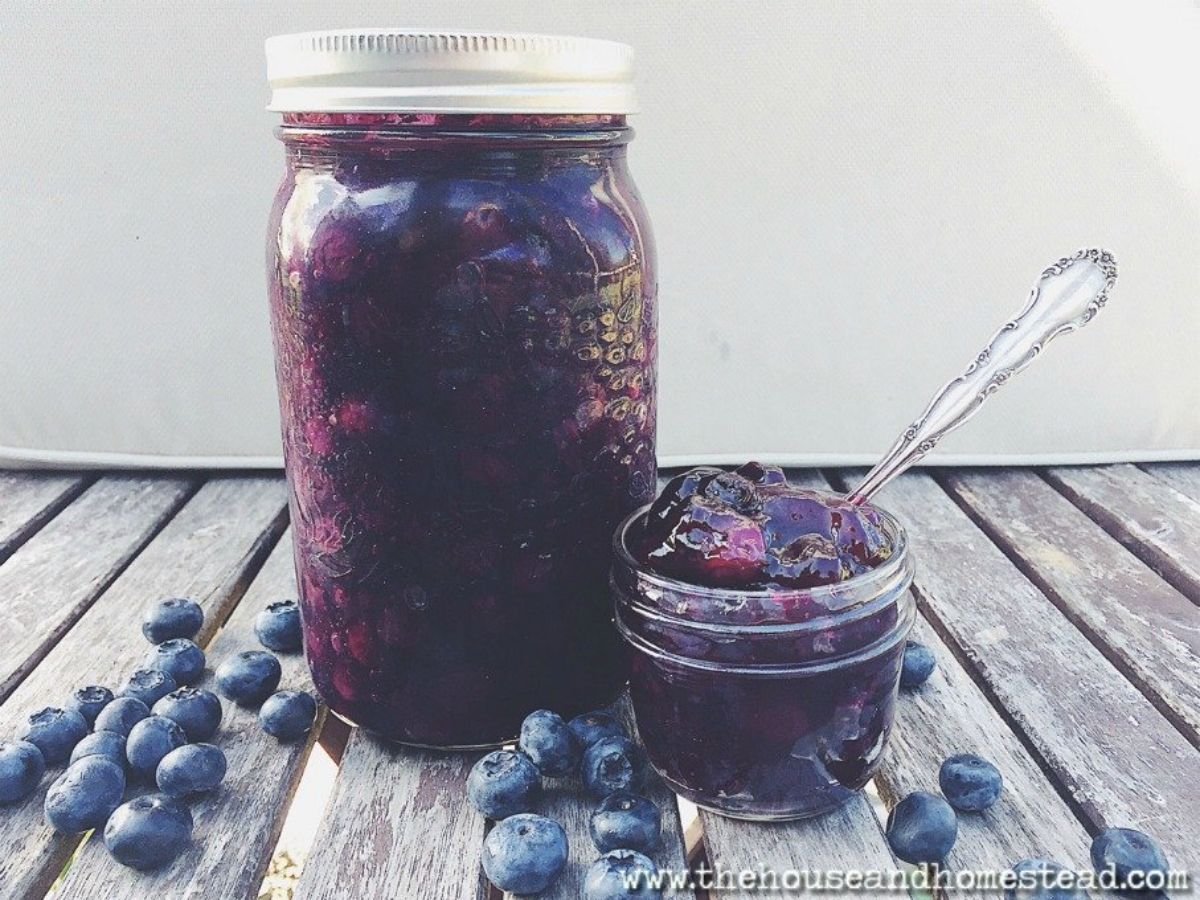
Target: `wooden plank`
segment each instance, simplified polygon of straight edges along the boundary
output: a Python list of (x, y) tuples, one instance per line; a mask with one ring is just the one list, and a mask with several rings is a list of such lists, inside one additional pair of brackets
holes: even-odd
[(1076, 870), (1089, 869), (1089, 834), (1014, 733), (929, 624), (920, 619), (914, 629), (913, 638), (929, 646), (940, 663), (928, 682), (918, 690), (900, 692), (896, 722), (876, 784), (889, 808), (912, 791), (940, 792), (938, 774), (942, 761), (957, 753), (977, 753), (998, 766), (1006, 785), (1000, 801), (988, 812), (959, 815), (959, 837), (947, 861), (949, 869), (964, 871), (1004, 871), (1023, 858), (1048, 857)]
[(1144, 464), (1139, 466), (1142, 470), (1194, 500), (1200, 502), (1200, 463), (1194, 462), (1185, 463), (1166, 463)]
[[(724, 818), (702, 810), (701, 816), (704, 832), (704, 843), (713, 871), (739, 873), (745, 871), (775, 873), (780, 878), (791, 872), (881, 872), (887, 879), (899, 871), (884, 838), (881, 826), (865, 794), (859, 794), (843, 807), (819, 818), (796, 822), (754, 823)], [(764, 896), (763, 891), (742, 889), (734, 883), (729, 890), (722, 890), (716, 895), (725, 900), (751, 900)], [(861, 891), (855, 897), (897, 897), (895, 893)]]
[[(577, 900), (581, 897), (585, 875), (589, 867), (600, 855), (590, 837), (589, 818), (597, 803), (588, 797), (578, 777), (561, 779), (545, 779), (546, 795), (537, 811), (559, 822), (567, 832), (570, 850), (567, 868), (556, 884), (539, 896), (545, 900)], [(652, 858), (662, 871), (682, 873), (687, 869), (685, 845), (676, 796), (651, 769), (642, 793), (661, 808), (663, 820), (662, 844)], [(636, 735), (627, 697), (623, 697), (613, 711), (626, 725)], [(669, 893), (665, 896), (692, 897), (692, 893)], [(516, 895), (506, 894), (506, 900), (515, 900)]]
[[(754, 823), (725, 818), (704, 810), (700, 811), (704, 844), (710, 864), (716, 870), (764, 870), (779, 873), (804, 870), (876, 870), (886, 873), (897, 872), (898, 868), (884, 837), (881, 826), (866, 795), (861, 793), (840, 809), (821, 818), (806, 821), (777, 823)], [(820, 472), (813, 470), (788, 470), (789, 482), (800, 487), (829, 490), (831, 486)], [(762, 897), (762, 892), (737, 890), (720, 892), (722, 899)], [(856, 896), (873, 896), (867, 892)]]
[(918, 561), (917, 593), (924, 611), (945, 638), (952, 639), (976, 677), (1037, 754), (1044, 768), (1051, 769), (1078, 811), (1093, 828), (1121, 826), (1143, 829), (1160, 840), (1174, 866), (1196, 871), (1200, 860), (1195, 840), (1195, 810), (1200, 807), (1200, 785), (1196, 778), (1200, 754), (1096, 648), (1029, 582), (927, 474), (907, 474), (882, 491), (880, 503), (906, 522)]
[(0, 700), (6, 697), (176, 511), (199, 484), (193, 479), (114, 476), (96, 482), (15, 552), (0, 569), (0, 610), (5, 626), (0, 632)]
[[(195, 822), (192, 848), (167, 868), (133, 877), (129, 871), (111, 859), (98, 835), (93, 835), (75, 859), (66, 878), (54, 887), (51, 897), (78, 900), (94, 897), (104, 900), (128, 900), (170, 897), (218, 897), (227, 900), (257, 897), (291, 801), (324, 716), (324, 705), (320, 708), (318, 721), (308, 739), (282, 745), (258, 725), (257, 711), (225, 702), (221, 728), (211, 741), (226, 752), (229, 768), (222, 788), (211, 797), (189, 803)], [(291, 540), (285, 535), (206, 652), (214, 665), (244, 650), (262, 649), (253, 632), (253, 619), (268, 603), (297, 595)], [(278, 654), (282, 668), (281, 689), (314, 691), (302, 653)], [(216, 691), (210, 676), (205, 686)]]
[(1200, 501), (1175, 489), (1164, 481), (1130, 464), (1099, 467), (1063, 467), (1046, 470), (1046, 478), (1071, 501), (1193, 602), (1200, 603)]
[(89, 480), (81, 475), (40, 472), (6, 472), (0, 472), (0, 563), (8, 558), (12, 552), (83, 491)]
[[(198, 641), (205, 642), (215, 633), (284, 528), (285, 485), (280, 478), (220, 477), (205, 484), (0, 706), (0, 734), (14, 734), (30, 712), (47, 705), (61, 704), (74, 687), (89, 683), (117, 685), (144, 660), (148, 647), (139, 627), (141, 609), (150, 601), (166, 595), (192, 596), (206, 611), (206, 621)], [(77, 837), (56, 835), (42, 820), (43, 793), (58, 772), (52, 769), (35, 795), (0, 816), (0, 898), (39, 896), (47, 890), (78, 843)]]
[(1011, 470), (986, 474), (958, 472), (945, 476), (945, 486), (966, 506), (977, 523), (1127, 677), (1134, 681), (1159, 709), (1195, 745), (1200, 747), (1200, 610), (1132, 554), (1117, 545), (1105, 531), (1031, 471)]
[(347, 898), (420, 898), (424, 900), (460, 900), (485, 897), (480, 862), (485, 821), (465, 799), (465, 777), (479, 754), (424, 751), (387, 744), (355, 728), (343, 754), (335, 786), (294, 895), (295, 900), (343, 900)]

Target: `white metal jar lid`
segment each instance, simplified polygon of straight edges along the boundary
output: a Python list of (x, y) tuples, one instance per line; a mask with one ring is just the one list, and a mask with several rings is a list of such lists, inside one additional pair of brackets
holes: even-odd
[(607, 40), (550, 35), (392, 29), (352, 29), (320, 31), (274, 36), (265, 42), (272, 97), (268, 109), (279, 112), (368, 112), (625, 114), (637, 111), (633, 81), (633, 48)]

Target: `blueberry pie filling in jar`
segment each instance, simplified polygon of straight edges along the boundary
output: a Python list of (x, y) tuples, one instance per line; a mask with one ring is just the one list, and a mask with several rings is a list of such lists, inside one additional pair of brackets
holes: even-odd
[(571, 717), (612, 700), (626, 676), (606, 585), (612, 530), (623, 517), (652, 498), (655, 486), (656, 276), (649, 222), (625, 162), (632, 102), (629, 48), (608, 42), (566, 38), (379, 31), (296, 34), (268, 41), (268, 60), (287, 167), (272, 210), (267, 253), (270, 304), (305, 652), (318, 691), (337, 715), (395, 741), (437, 747), (484, 747), (513, 739), (530, 710), (549, 707)]
[(877, 772), (892, 725), (904, 646), (917, 612), (910, 590), (915, 568), (902, 525), (878, 507), (853, 507), (836, 495), (789, 486), (781, 471), (751, 463), (734, 473), (698, 468), (671, 481), (655, 504), (631, 514), (616, 532), (611, 580), (618, 627), (631, 651), (630, 693), (635, 719), (650, 762), (674, 791), (697, 805), (736, 819), (781, 820), (819, 816), (847, 802)]

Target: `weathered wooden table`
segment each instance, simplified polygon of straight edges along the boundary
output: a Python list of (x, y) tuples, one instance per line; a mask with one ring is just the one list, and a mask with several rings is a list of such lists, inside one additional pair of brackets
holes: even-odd
[[(941, 667), (922, 690), (902, 696), (892, 743), (875, 786), (885, 805), (915, 789), (937, 790), (938, 763), (954, 752), (979, 751), (1001, 768), (1008, 788), (1001, 803), (986, 814), (961, 817), (959, 840), (948, 861), (953, 870), (1003, 870), (1022, 857), (1045, 856), (1085, 869), (1090, 834), (1106, 826), (1134, 826), (1158, 837), (1176, 869), (1200, 869), (1200, 518), (1200, 464), (1036, 470), (932, 470), (903, 477), (879, 499), (907, 523), (919, 563), (915, 589), (922, 615), (915, 635), (936, 651)], [(144, 604), (169, 594), (195, 597), (208, 612), (201, 641), (213, 661), (254, 644), (251, 621), (266, 602), (295, 594), (282, 479), (268, 476), (0, 474), (0, 738), (15, 734), (31, 710), (61, 702), (79, 684), (120, 682), (147, 653), (138, 625)], [(0, 810), (0, 897), (111, 898), (254, 898), (315, 739), (284, 747), (259, 731), (253, 713), (228, 705), (217, 741), (227, 752), (230, 768), (223, 790), (195, 805), (195, 846), (165, 871), (144, 876), (113, 863), (98, 840), (56, 835), (41, 819), (42, 789), (25, 803)], [(396, 749), (354, 731), (344, 743), (335, 787), (296, 891), (297, 898), (489, 898), (479, 863), (486, 822), (465, 803), (463, 782), (474, 757)], [(728, 870), (898, 869), (883, 836), (878, 807), (865, 795), (828, 817), (801, 824), (751, 825), (702, 814), (685, 835), (672, 796), (660, 786), (654, 792), (671, 817), (659, 864), (680, 869), (688, 858)], [(594, 855), (586, 833), (586, 807), (566, 788), (551, 791), (546, 810), (568, 827), (572, 863), (551, 897), (579, 898), (582, 873)], [(300, 657), (284, 657), (284, 685), (311, 688)], [(841, 486), (851, 472), (807, 472), (800, 480)], [(322, 715), (325, 739), (339, 752), (338, 727)], [(719, 897), (752, 896), (736, 889)]]

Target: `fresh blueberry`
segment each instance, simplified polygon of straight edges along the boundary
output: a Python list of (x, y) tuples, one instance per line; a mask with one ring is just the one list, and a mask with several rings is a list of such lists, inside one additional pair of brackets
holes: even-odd
[(567, 836), (561, 825), (551, 819), (531, 814), (517, 814), (500, 821), (485, 838), (482, 863), (487, 877), (498, 888), (520, 895), (535, 894), (544, 890), (552, 884), (565, 867), (568, 854)]
[(23, 799), (33, 792), (40, 783), (45, 772), (46, 766), (42, 751), (34, 744), (24, 740), (0, 741), (0, 805), (10, 804)]
[(266, 648), (279, 652), (292, 652), (300, 650), (302, 646), (302, 636), (300, 614), (298, 604), (293, 599), (269, 604), (265, 609), (257, 614), (254, 624), (255, 633), (260, 643)]
[(164, 757), (157, 768), (156, 781), (160, 791), (171, 797), (184, 797), (212, 790), (222, 781), (227, 771), (227, 762), (224, 752), (215, 746), (204, 742), (184, 745), (173, 750)]
[[(1114, 871), (1118, 889), (1125, 889), (1132, 873), (1138, 873), (1137, 883), (1129, 887), (1162, 888), (1165, 884), (1165, 877), (1169, 870), (1169, 865), (1163, 850), (1153, 838), (1136, 830), (1124, 828), (1111, 828), (1100, 833), (1092, 842), (1090, 854), (1094, 870), (1098, 873), (1110, 870)], [(1164, 878), (1163, 885), (1147, 884), (1145, 879), (1156, 879), (1160, 877)]]
[(272, 653), (259, 650), (247, 650), (239, 653), (223, 662), (217, 669), (215, 675), (218, 688), (223, 696), (243, 706), (255, 706), (261, 704), (277, 687), (282, 674), (280, 662)]
[(909, 863), (942, 862), (955, 843), (957, 836), (957, 818), (953, 808), (941, 797), (927, 792), (915, 792), (907, 796), (894, 807), (887, 820), (886, 835), (890, 846), (899, 858)]
[(606, 737), (627, 737), (626, 731), (615, 717), (604, 711), (594, 711), (577, 716), (569, 721), (568, 726), (575, 735), (581, 748), (585, 751), (598, 741)]
[(961, 754), (950, 757), (942, 763), (939, 774), (939, 781), (942, 793), (951, 806), (960, 811), (976, 812), (988, 809), (996, 803), (1003, 789), (1003, 778), (996, 766), (979, 756), (972, 754)]
[(84, 757), (96, 755), (108, 758), (122, 767), (126, 765), (126, 737), (116, 732), (104, 730), (100, 730), (86, 736), (75, 747), (70, 758), (71, 765)]
[(519, 742), (520, 749), (526, 754), (543, 775), (551, 777), (561, 777), (567, 775), (578, 766), (582, 754), (576, 737), (561, 716), (548, 710), (538, 710), (526, 717), (521, 726)]
[(127, 738), (135, 724), (150, 715), (150, 710), (145, 703), (135, 697), (119, 697), (112, 701), (98, 714), (95, 724), (95, 731), (111, 731)]
[(216, 695), (208, 690), (184, 687), (172, 692), (158, 701), (153, 708), (154, 714), (174, 720), (184, 731), (189, 741), (197, 742), (206, 740), (216, 732), (222, 717), (222, 707)]
[(317, 713), (317, 703), (310, 693), (284, 690), (277, 692), (263, 702), (259, 712), (259, 722), (264, 731), (281, 741), (285, 742), (297, 739), (311, 730)]
[(640, 786), (645, 767), (645, 758), (641, 749), (626, 737), (608, 737), (600, 740), (587, 749), (583, 757), (582, 776), (585, 787), (594, 798), (600, 799), (616, 791), (634, 791)]
[(1057, 862), (1043, 859), (1025, 859), (1014, 865), (1012, 870), (1017, 880), (1016, 887), (1005, 890), (1005, 900), (1088, 900), (1088, 896), (1084, 889), (1075, 885), (1074, 873)]
[(172, 676), (166, 672), (158, 669), (151, 669), (144, 668), (134, 671), (119, 692), (120, 697), (133, 697), (142, 701), (149, 709), (161, 698), (179, 687)]
[(659, 843), (661, 832), (661, 814), (657, 805), (645, 797), (625, 791), (617, 791), (605, 798), (591, 814), (589, 827), (591, 836), (598, 850), (603, 853), (622, 848), (647, 853), (654, 853)]
[(909, 640), (904, 650), (900, 683), (901, 687), (908, 689), (917, 688), (926, 682), (936, 667), (936, 659), (930, 649), (923, 644)]
[(148, 666), (164, 672), (171, 676), (178, 685), (193, 685), (203, 677), (205, 658), (203, 650), (190, 640), (185, 638), (172, 638), (157, 645), (151, 652), (147, 661)]
[(121, 802), (127, 784), (123, 768), (104, 756), (87, 756), (70, 766), (49, 788), (44, 803), (45, 819), (57, 831), (68, 834), (80, 833), (102, 826)]
[(203, 610), (195, 601), (184, 598), (172, 598), (163, 600), (151, 605), (145, 612), (142, 627), (142, 631), (147, 640), (154, 644), (159, 644), (172, 639), (191, 639), (199, 632), (204, 620)]
[(114, 694), (109, 688), (97, 685), (88, 685), (73, 692), (67, 708), (72, 709), (81, 714), (90, 727), (94, 723), (97, 715), (106, 705), (114, 699)]
[(655, 884), (660, 873), (651, 859), (637, 851), (622, 848), (609, 851), (589, 867), (584, 878), (583, 891), (584, 900), (644, 900), (662, 897), (662, 890)]
[(104, 828), (104, 841), (109, 852), (120, 864), (144, 871), (158, 868), (174, 860), (189, 844), (193, 826), (191, 812), (179, 801), (160, 794), (152, 794), (138, 797), (116, 808)]
[(467, 780), (468, 799), (486, 817), (498, 820), (517, 814), (531, 811), (541, 795), (542, 786), (539, 772), (528, 757), (514, 750), (498, 750), (487, 754), (474, 764)]
[(179, 724), (166, 716), (152, 715), (137, 723), (130, 732), (126, 744), (126, 756), (133, 773), (142, 778), (153, 778), (159, 764), (167, 754), (187, 743), (187, 736)]
[(76, 744), (89, 732), (88, 723), (80, 713), (74, 710), (65, 710), (58, 708), (46, 708), (29, 715), (28, 724), (20, 738), (37, 746), (41, 752), (47, 766), (54, 766), (67, 760)]

